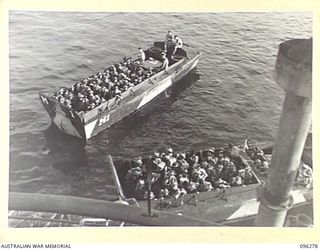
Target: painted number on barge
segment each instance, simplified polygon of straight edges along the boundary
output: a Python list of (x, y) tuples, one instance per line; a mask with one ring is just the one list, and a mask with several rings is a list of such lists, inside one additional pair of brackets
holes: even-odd
[(110, 114), (106, 115), (103, 117), (99, 119), (99, 123), (98, 126), (100, 126), (104, 124), (110, 120)]

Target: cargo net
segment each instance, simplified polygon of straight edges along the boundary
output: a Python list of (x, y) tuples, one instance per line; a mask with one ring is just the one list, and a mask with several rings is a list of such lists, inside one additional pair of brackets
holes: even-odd
[(78, 112), (87, 112), (115, 97), (121, 101), (121, 94), (129, 89), (131, 89), (146, 79), (147, 79), (159, 71), (158, 69), (147, 69), (143, 68), (138, 60), (132, 61), (132, 58), (124, 58), (121, 62), (111, 66), (102, 73), (101, 72), (85, 78), (77, 83), (73, 84), (71, 88), (62, 88), (53, 95), (56, 100), (67, 107), (75, 110)]
[[(249, 165), (244, 163), (238, 154), (239, 150), (235, 151), (233, 146), (220, 149), (211, 149), (196, 153), (192, 152), (187, 154), (183, 153), (176, 153), (170, 148), (164, 152), (155, 152), (151, 159), (152, 160), (151, 189), (151, 199), (158, 198), (167, 198), (165, 197), (177, 198), (184, 194), (226, 189), (230, 187), (241, 186), (258, 183)], [(147, 173), (145, 161), (139, 158), (131, 162), (130, 168), (126, 174), (123, 183), (124, 189), (128, 196), (132, 196), (139, 200), (143, 200), (148, 198), (147, 183)]]

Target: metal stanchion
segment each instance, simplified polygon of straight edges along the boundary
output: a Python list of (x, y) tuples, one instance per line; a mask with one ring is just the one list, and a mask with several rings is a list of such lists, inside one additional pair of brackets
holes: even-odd
[(306, 138), (308, 134), (311, 123), (311, 114), (312, 58), (312, 39), (293, 39), (280, 44), (275, 70), (275, 80), (286, 92), (286, 96), (283, 105), (278, 132), (278, 136), (275, 143), (272, 156), (269, 179), (259, 197), (260, 203), (258, 214), (255, 223), (258, 226), (283, 226), (284, 220), (288, 209), (292, 204), (291, 192), (300, 162)]

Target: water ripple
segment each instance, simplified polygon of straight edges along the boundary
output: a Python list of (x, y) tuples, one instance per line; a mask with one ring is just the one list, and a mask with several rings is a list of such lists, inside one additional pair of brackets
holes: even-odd
[[(266, 141), (274, 138), (284, 94), (273, 80), (272, 75), (279, 43), (293, 37), (303, 38), (312, 36), (312, 15), (308, 13), (175, 13), (107, 13), (10, 11), (9, 17), (10, 65), (10, 124), (13, 128), (10, 132), (10, 190), (17, 191), (75, 195), (92, 198), (110, 199), (110, 194), (116, 194), (111, 172), (105, 165), (105, 156), (109, 153), (116, 157), (130, 157), (149, 154), (152, 150), (166, 146), (171, 146), (178, 150), (188, 150), (223, 144), (227, 142), (238, 142), (248, 136), (257, 140)], [(62, 86), (68, 86), (86, 76), (100, 71), (126, 56), (136, 52), (138, 47), (151, 45), (154, 40), (164, 39), (165, 33), (170, 29), (182, 37), (185, 42), (202, 50), (202, 56), (197, 68), (173, 88), (170, 98), (162, 96), (151, 104), (98, 135), (86, 145), (74, 138), (64, 135), (53, 126), (48, 127), (51, 121), (38, 101), (38, 92), (53, 92)]]

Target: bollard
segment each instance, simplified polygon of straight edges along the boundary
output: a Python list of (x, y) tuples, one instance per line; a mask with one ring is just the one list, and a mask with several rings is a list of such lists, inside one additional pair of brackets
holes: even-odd
[(266, 185), (261, 192), (259, 198), (260, 203), (257, 217), (255, 222), (256, 226), (275, 226), (279, 227), (283, 226), (287, 211), (293, 203), (291, 192), (299, 165), (301, 158), (306, 138), (308, 134), (311, 123), (311, 113), (312, 66), (312, 39), (293, 39), (280, 44), (275, 69), (275, 80), (286, 92), (281, 115), (277, 138), (273, 150), (269, 178)]

